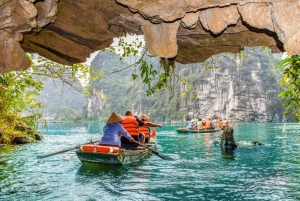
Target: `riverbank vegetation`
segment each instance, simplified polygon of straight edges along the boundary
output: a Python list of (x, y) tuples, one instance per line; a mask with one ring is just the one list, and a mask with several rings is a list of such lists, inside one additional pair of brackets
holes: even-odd
[(88, 79), (97, 79), (103, 74), (100, 72), (94, 72), (93, 69), (86, 65), (82, 64), (76, 64), (72, 66), (61, 65), (39, 56), (27, 54), (32, 61), (32, 65), (30, 69), (20, 72), (8, 72), (0, 75), (0, 144), (26, 143), (41, 139), (40, 133), (37, 133), (37, 121), (43, 120), (42, 110), (44, 105), (43, 102), (37, 100), (37, 99), (44, 88), (43, 80), (51, 78), (54, 83), (58, 80), (74, 90), (79, 91), (83, 93), (88, 94), (91, 90), (88, 85), (82, 87), (81, 81), (85, 79), (90, 72), (93, 72), (93, 76)]
[[(6, 143), (10, 144), (15, 137), (28, 136), (33, 139), (36, 133), (35, 126), (35, 121), (41, 117), (41, 116), (37, 111), (42, 108), (42, 104), (37, 102), (35, 97), (43, 88), (41, 81), (37, 81), (33, 79), (33, 75), (28, 71), (22, 72), (10, 72), (0, 75), (0, 139), (0, 143)], [(24, 116), (21, 114), (27, 114)]]

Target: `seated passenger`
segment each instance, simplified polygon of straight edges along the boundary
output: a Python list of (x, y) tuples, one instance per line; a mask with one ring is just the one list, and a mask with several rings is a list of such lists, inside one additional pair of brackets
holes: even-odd
[(206, 122), (205, 127), (207, 129), (211, 129), (211, 119), (210, 116)]
[(146, 125), (145, 123), (149, 123), (150, 118), (148, 117), (144, 114), (143, 113), (140, 117), (140, 118), (144, 123), (145, 124), (144, 125), (139, 128), (140, 133), (143, 133), (145, 137), (145, 143), (148, 143), (150, 138), (150, 134), (151, 132), (150, 127), (158, 127), (161, 125), (159, 124), (154, 124), (151, 126), (147, 124)]
[(194, 124), (195, 120), (193, 118), (186, 128), (190, 130), (194, 130), (194, 128), (193, 128), (195, 124), (195, 122)]
[(114, 112), (113, 112), (108, 119), (105, 126), (104, 125), (103, 132), (104, 132), (102, 137), (99, 143), (100, 145), (104, 145), (115, 146), (121, 147), (121, 144), (120, 137), (122, 133), (126, 139), (127, 138), (131, 143), (133, 140), (133, 139), (130, 134), (126, 131), (120, 122), (125, 119), (124, 118), (124, 117)]
[[(129, 110), (125, 112), (125, 117), (122, 123), (125, 129), (134, 139), (135, 140), (143, 144), (145, 143), (145, 135), (139, 132), (139, 127), (145, 126), (154, 127), (160, 127), (161, 129), (162, 125), (160, 124), (156, 124), (149, 122), (144, 122), (134, 115), (132, 111), (130, 110)], [(121, 139), (121, 143), (122, 147), (129, 148), (135, 148), (139, 146), (139, 145), (133, 142), (130, 142), (126, 137), (122, 136)]]
[(228, 121), (224, 118), (222, 125), (222, 127), (223, 129), (228, 126), (229, 126), (228, 123)]
[(223, 122), (221, 118), (219, 121), (218, 128), (221, 129), (222, 129), (223, 125)]
[(203, 124), (202, 120), (199, 116), (197, 123), (197, 130), (203, 130), (205, 128)]

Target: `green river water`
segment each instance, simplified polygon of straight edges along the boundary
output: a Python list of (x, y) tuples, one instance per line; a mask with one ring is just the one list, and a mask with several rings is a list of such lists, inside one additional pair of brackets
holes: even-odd
[[(106, 201), (115, 200), (121, 201), (126, 200), (258, 200), (300, 200), (300, 124), (287, 124), (287, 131), (282, 133), (283, 124), (267, 123), (254, 124), (249, 123), (233, 124), (235, 140), (242, 144), (233, 151), (225, 150), (218, 145), (212, 144), (213, 140), (222, 132), (207, 134), (178, 134), (174, 131), (177, 126), (165, 126), (161, 129), (157, 129), (158, 145), (157, 149), (159, 153), (173, 157), (175, 161), (165, 161), (153, 154), (142, 163), (125, 166), (119, 166), (92, 164), (82, 164), (75, 155), (75, 150), (41, 159), (36, 156), (74, 147), (79, 144), (101, 138), (102, 128), (99, 124), (93, 123), (88, 125), (60, 124), (48, 124), (48, 130), (41, 130), (44, 136), (43, 140), (37, 143), (19, 146), (12, 146), (0, 147), (0, 200), (32, 201), (37, 200), (88, 201), (102, 200)], [(252, 146), (250, 140), (257, 140), (266, 144), (262, 146)]]

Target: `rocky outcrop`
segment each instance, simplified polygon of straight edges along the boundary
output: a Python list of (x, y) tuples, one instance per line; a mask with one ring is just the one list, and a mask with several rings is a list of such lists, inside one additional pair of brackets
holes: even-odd
[[(129, 109), (133, 110), (136, 114), (149, 114), (153, 122), (176, 121), (187, 121), (193, 118), (201, 117), (206, 118), (210, 117), (217, 118), (225, 118), (230, 121), (241, 122), (279, 122), (283, 121), (283, 109), (282, 105), (283, 101), (278, 95), (282, 89), (279, 87), (279, 79), (281, 72), (275, 64), (281, 59), (280, 54), (273, 54), (268, 50), (257, 47), (255, 48), (246, 48), (240, 56), (233, 54), (219, 54), (202, 63), (183, 65), (176, 63), (176, 70), (168, 84), (169, 90), (157, 92), (149, 97), (145, 95), (147, 86), (142, 83), (142, 79), (138, 79), (133, 82), (131, 78), (132, 73), (137, 73), (135, 68), (127, 69), (118, 73), (111, 73), (119, 69), (124, 69), (133, 62), (140, 58), (133, 58), (127, 64), (125, 60), (120, 61), (117, 55), (108, 51), (104, 52), (99, 52), (91, 64), (97, 69), (103, 69), (105, 76), (101, 80), (93, 81), (89, 81), (91, 85), (106, 95), (106, 99), (96, 94), (92, 93), (88, 100), (87, 115), (92, 118), (107, 117), (112, 111), (116, 111), (121, 114)], [(154, 58), (150, 56), (146, 60), (153, 65), (153, 69), (159, 70), (159, 58)], [(179, 78), (182, 80), (188, 80), (188, 83), (183, 82), (179, 83)]]
[[(252, 121), (261, 122), (277, 122), (283, 120), (283, 114), (282, 101), (278, 96), (280, 91), (279, 82), (275, 78), (279, 71), (275, 65), (280, 58), (273, 55), (267, 51), (255, 50), (246, 48), (247, 52), (252, 54), (251, 58), (242, 59), (231, 57), (233, 55), (220, 54), (211, 59), (212, 63), (204, 64), (201, 67), (196, 65), (190, 67), (190, 74), (198, 77), (191, 85), (191, 91), (195, 91), (181, 103), (181, 110), (185, 110), (185, 108), (189, 108), (189, 119), (197, 117), (201, 117), (225, 118), (231, 121), (244, 122)], [(206, 70), (202, 67), (206, 65), (211, 66), (216, 66), (215, 69)]]
[(26, 136), (21, 136), (19, 137), (15, 137), (12, 142), (14, 144), (24, 144), (31, 143), (32, 142), (30, 138)]
[(130, 0), (105, 0), (101, 1), (69, 0), (60, 1), (56, 0), (0, 0), (0, 74), (12, 70), (23, 70), (28, 68), (30, 63), (23, 51), (35, 52), (51, 60), (68, 65), (85, 61), (91, 53), (104, 48), (109, 47), (115, 37), (122, 36), (123, 31), (145, 35), (146, 47), (149, 52), (154, 55), (167, 58), (175, 57), (177, 62), (184, 63), (200, 62), (215, 54), (223, 52), (237, 52), (241, 46), (270, 46), (273, 52), (289, 51), (292, 55), (300, 53), (299, 36), (300, 20), (299, 16), (300, 8), (298, 0), (196, 0), (175, 0), (171, 1), (159, 0), (146, 1)]

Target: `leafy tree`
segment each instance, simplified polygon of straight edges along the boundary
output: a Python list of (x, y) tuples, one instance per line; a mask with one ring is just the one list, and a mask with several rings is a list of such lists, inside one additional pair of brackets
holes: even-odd
[(280, 85), (286, 88), (280, 93), (280, 96), (285, 100), (283, 104), (283, 106), (287, 109), (284, 111), (284, 115), (289, 116), (289, 114), (293, 114), (294, 119), (298, 122), (300, 121), (300, 67), (300, 56), (298, 55), (292, 55), (292, 56), (282, 60), (278, 63), (279, 67), (284, 71), (283, 73), (284, 75), (280, 83)]
[[(40, 81), (36, 81), (33, 76), (28, 70), (23, 72), (8, 72), (0, 75), (0, 129), (4, 135), (0, 139), (0, 143), (10, 143), (10, 136), (22, 135), (20, 136), (26, 135), (26, 132), (24, 132), (28, 126), (33, 127), (36, 120), (42, 116), (39, 112), (42, 107), (42, 105), (36, 101), (36, 97), (40, 94), (38, 93), (44, 88)], [(22, 116), (22, 114), (26, 114), (26, 116)]]
[[(21, 136), (33, 134), (32, 130), (36, 129), (34, 124), (42, 117), (41, 112), (42, 104), (37, 101), (37, 97), (43, 88), (43, 80), (47, 78), (52, 78), (54, 83), (56, 80), (60, 80), (69, 87), (81, 92), (88, 94), (90, 86), (82, 87), (81, 82), (88, 78), (92, 80), (97, 79), (104, 74), (101, 71), (95, 72), (90, 66), (82, 64), (75, 64), (72, 66), (68, 66), (56, 63), (39, 56), (31, 54), (27, 54), (28, 58), (30, 58), (32, 62), (31, 68), (22, 72), (9, 72), (0, 75), (0, 130), (2, 134), (0, 136), (0, 143), (11, 143), (11, 140), (16, 136)], [(89, 72), (93, 72), (93, 76), (89, 76)]]
[[(160, 58), (159, 65), (154, 65), (149, 58), (150, 56), (147, 51), (144, 47), (142, 47), (143, 43), (137, 38), (132, 42), (126, 42), (124, 38), (120, 37), (118, 44), (118, 48), (112, 47), (109, 48), (110, 52), (118, 53), (119, 51), (120, 60), (125, 60), (123, 59), (132, 55), (136, 57), (141, 49), (142, 51), (140, 58), (134, 63), (120, 70), (114, 71), (114, 73), (120, 72), (131, 67), (138, 66), (139, 70), (139, 73), (132, 73), (131, 76), (133, 81), (137, 80), (137, 78), (141, 78), (143, 83), (147, 88), (146, 92), (147, 96), (152, 95), (156, 92), (162, 90), (167, 90), (172, 89), (172, 85), (170, 81), (172, 76), (178, 77), (181, 82), (185, 83), (187, 79), (181, 79), (175, 72), (175, 59)], [(129, 33), (124, 32), (124, 36), (130, 35), (134, 35)]]

